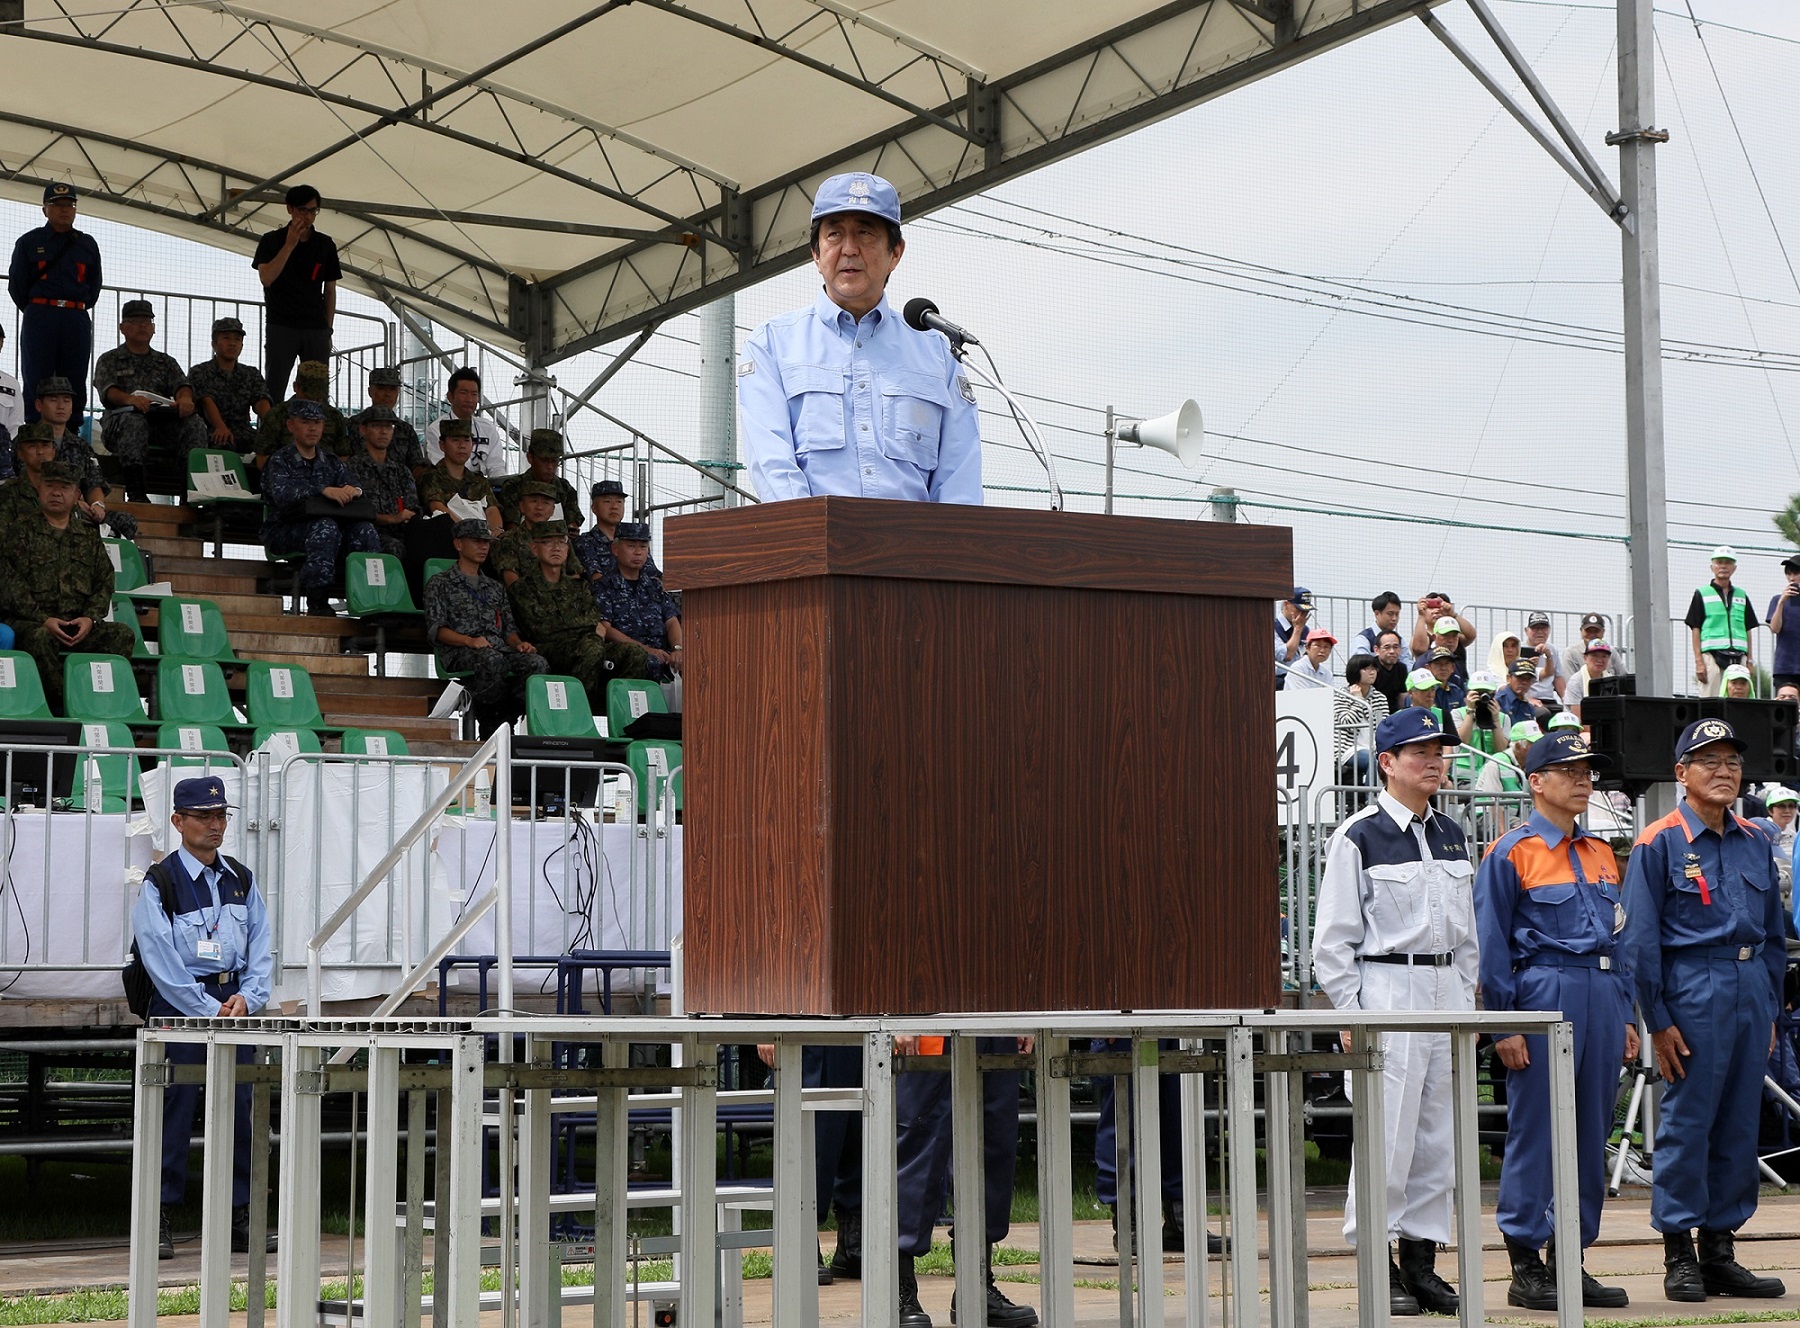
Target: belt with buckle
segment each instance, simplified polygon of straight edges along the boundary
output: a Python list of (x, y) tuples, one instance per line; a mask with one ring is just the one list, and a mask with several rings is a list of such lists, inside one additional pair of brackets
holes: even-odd
[(229, 971), (220, 973), (205, 975), (198, 980), (206, 985), (221, 986), (235, 982), (241, 975), (236, 971)]
[(1446, 967), (1453, 963), (1454, 955), (1447, 952), (1439, 954), (1398, 954), (1396, 953), (1359, 956), (1368, 962), (1412, 966)]
[(1610, 971), (1614, 966), (1613, 958), (1609, 955), (1577, 954), (1558, 952), (1541, 952), (1515, 965), (1515, 970), (1532, 967), (1586, 968)]
[(1761, 948), (1761, 943), (1745, 945), (1699, 945), (1680, 948), (1677, 953), (1703, 959), (1721, 959), (1746, 962), (1757, 956)]
[(34, 297), (29, 301), (33, 304), (66, 309), (84, 310), (88, 307), (85, 302)]

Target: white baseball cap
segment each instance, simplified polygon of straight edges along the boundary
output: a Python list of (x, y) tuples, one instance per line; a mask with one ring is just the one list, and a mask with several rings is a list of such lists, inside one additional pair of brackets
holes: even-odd
[(1733, 547), (1728, 545), (1720, 545), (1713, 550), (1710, 556), (1709, 561), (1729, 561), (1734, 563), (1738, 561), (1738, 557)]

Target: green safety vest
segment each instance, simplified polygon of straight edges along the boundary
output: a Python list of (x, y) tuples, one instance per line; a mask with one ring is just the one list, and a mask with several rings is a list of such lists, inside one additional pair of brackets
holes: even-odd
[(1699, 592), (1706, 610), (1701, 632), (1701, 651), (1747, 650), (1749, 641), (1747, 621), (1748, 595), (1735, 588), (1728, 608), (1715, 584), (1708, 582)]

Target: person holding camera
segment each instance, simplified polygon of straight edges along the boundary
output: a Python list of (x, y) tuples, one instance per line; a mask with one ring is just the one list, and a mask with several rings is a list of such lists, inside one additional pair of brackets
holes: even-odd
[(1459, 682), (1467, 676), (1467, 649), (1476, 639), (1476, 630), (1472, 623), (1459, 613), (1450, 599), (1440, 592), (1431, 592), (1415, 601), (1416, 619), (1412, 631), (1409, 647), (1416, 660), (1423, 662), (1434, 648), (1441, 647), (1452, 650), (1457, 660), (1455, 675)]
[(1483, 671), (1471, 676), (1464, 705), (1453, 709), (1452, 720), (1458, 737), (1466, 750), (1456, 758), (1456, 773), (1471, 779), (1478, 778), (1493, 758), (1507, 750), (1510, 744), (1510, 720), (1498, 703), (1499, 680), (1493, 674)]
[(1312, 593), (1304, 587), (1296, 586), (1291, 596), (1281, 603), (1274, 627), (1275, 688), (1280, 691), (1284, 685), (1286, 674), (1282, 666), (1293, 666), (1299, 661), (1304, 649), (1307, 634), (1310, 630), (1314, 604)]
[(1800, 686), (1800, 607), (1792, 614), (1787, 613), (1786, 607), (1790, 599), (1800, 596), (1800, 552), (1783, 559), (1782, 566), (1785, 583), (1780, 593), (1770, 601), (1767, 618), (1769, 627), (1774, 639), (1772, 670), (1772, 685), (1777, 690), (1788, 685)]
[(1709, 561), (1713, 579), (1695, 591), (1684, 620), (1692, 638), (1696, 681), (1702, 685), (1702, 695), (1719, 694), (1722, 671), (1733, 664), (1752, 665), (1750, 635), (1760, 624), (1747, 593), (1737, 589), (1732, 582), (1738, 562), (1734, 549), (1723, 545), (1714, 550)]

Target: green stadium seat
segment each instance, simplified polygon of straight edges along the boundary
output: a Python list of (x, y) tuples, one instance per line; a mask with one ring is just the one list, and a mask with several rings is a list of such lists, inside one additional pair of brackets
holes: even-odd
[(387, 633), (390, 626), (420, 621), (424, 615), (414, 602), (406, 582), (404, 570), (398, 559), (388, 554), (352, 553), (346, 559), (345, 576), (347, 612), (349, 616), (374, 628), (376, 676), (386, 676)]
[(157, 716), (162, 721), (183, 724), (215, 725), (225, 729), (246, 727), (237, 718), (229, 697), (224, 676), (218, 662), (203, 660), (164, 659), (159, 662), (156, 692), (158, 709)]
[(104, 537), (102, 542), (115, 569), (115, 592), (133, 592), (148, 584), (149, 578), (148, 570), (141, 551), (136, 544), (130, 541), (111, 537)]
[(134, 646), (131, 658), (135, 661), (157, 658), (149, 649), (145, 641), (135, 598), (126, 594), (115, 592), (112, 598), (107, 621), (119, 623), (128, 626), (134, 636)]
[(422, 583), (428, 585), (432, 578), (441, 572), (454, 569), (458, 560), (449, 558), (432, 558), (426, 560), (423, 566)]
[(258, 726), (253, 733), (253, 749), (260, 752), (266, 750), (272, 759), (272, 764), (277, 765), (293, 752), (321, 754), (322, 750), (319, 734), (311, 728), (280, 726)]
[(624, 741), (623, 734), (631, 723), (645, 713), (667, 713), (667, 707), (663, 691), (657, 682), (639, 679), (614, 679), (608, 683), (606, 697), (607, 735), (611, 741)]
[[(682, 763), (682, 744), (667, 740), (639, 740), (627, 744), (626, 762), (638, 781), (638, 813), (645, 816), (660, 800), (669, 777)], [(678, 774), (674, 781), (674, 802), (677, 813), (683, 809), (683, 780)]]
[[(138, 780), (140, 760), (136, 757), (121, 753), (84, 757), (71, 790), (71, 806), (78, 811), (88, 809), (90, 784), (97, 778), (99, 798), (95, 811), (111, 813), (128, 811), (130, 801), (141, 796)], [(115, 720), (84, 720), (81, 725), (81, 745), (84, 749), (103, 748), (130, 748), (134, 746), (131, 732), (125, 723)]]
[(404, 735), (392, 730), (346, 728), (342, 734), (341, 751), (346, 755), (376, 755), (401, 756), (410, 754)]
[[(192, 724), (165, 722), (158, 728), (156, 746), (163, 749), (200, 753), (217, 753), (229, 756), (230, 750), (228, 741), (222, 729), (213, 724)], [(164, 758), (173, 766), (182, 767), (212, 765), (202, 757), (182, 757), (170, 756)], [(215, 764), (226, 765), (229, 761)]]
[(207, 600), (167, 597), (159, 603), (158, 639), (159, 655), (172, 658), (211, 660), (234, 665), (241, 664), (230, 642), (223, 615), (217, 605)]
[(526, 720), (529, 733), (535, 736), (594, 738), (599, 736), (583, 686), (576, 678), (562, 675), (540, 674), (526, 679)]
[(259, 727), (318, 729), (324, 724), (309, 673), (297, 667), (252, 660), (247, 667), (247, 711), (250, 721)]
[(261, 526), (263, 504), (259, 496), (251, 491), (249, 479), (241, 457), (235, 451), (215, 449), (196, 449), (187, 455), (186, 505), (202, 515), (208, 533), (215, 543), (215, 556), (223, 556), (223, 543), (227, 532), (247, 535)]
[(49, 719), (54, 717), (48, 704), (35, 658), (25, 651), (0, 651), (0, 719)]
[(80, 720), (114, 720), (129, 723), (144, 722), (146, 715), (129, 661), (121, 656), (111, 654), (75, 653), (66, 656), (64, 662), (64, 707), (68, 718)]

